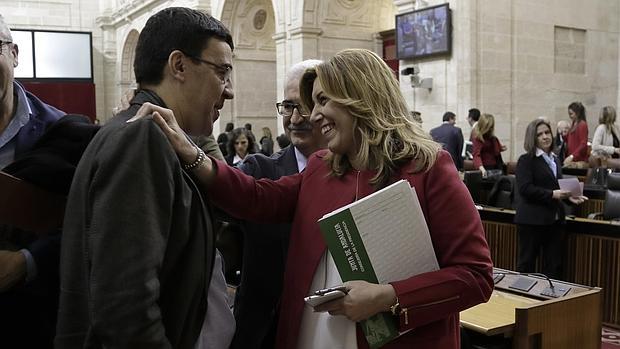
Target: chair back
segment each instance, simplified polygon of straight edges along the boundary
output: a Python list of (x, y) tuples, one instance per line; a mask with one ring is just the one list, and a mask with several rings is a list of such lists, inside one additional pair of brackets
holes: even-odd
[(603, 210), (603, 215), (604, 219), (609, 220), (616, 219), (620, 219), (620, 173), (610, 173), (607, 177), (607, 188), (605, 200)]
[(472, 198), (475, 203), (480, 203), (480, 193), (482, 189), (482, 176), (481, 172), (477, 170), (471, 171), (465, 171), (463, 180), (465, 184), (469, 191)]
[(0, 212), (0, 224), (9, 226), (27, 231), (36, 233), (40, 232), (45, 233), (57, 228), (61, 227), (64, 214), (65, 198), (61, 196), (48, 192), (29, 183), (12, 176), (4, 172), (0, 171)]
[(514, 192), (515, 194), (516, 179), (514, 175), (502, 175), (497, 181), (494, 185), (489, 194), (489, 198), (488, 203), (491, 206), (507, 209), (514, 209), (516, 205), (515, 197)]

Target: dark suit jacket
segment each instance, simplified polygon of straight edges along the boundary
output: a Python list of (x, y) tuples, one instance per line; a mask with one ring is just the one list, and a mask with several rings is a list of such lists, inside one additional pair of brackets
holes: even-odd
[(200, 333), (207, 309), (207, 295), (215, 257), (214, 236), (209, 212), (198, 188), (188, 173), (183, 170), (176, 154), (163, 133), (151, 119), (145, 119), (129, 124), (125, 123), (145, 101), (164, 107), (163, 101), (152, 92), (139, 91), (129, 108), (105, 125), (91, 141), (78, 165), (68, 198), (63, 229), (61, 257), (61, 293), (55, 344), (57, 348), (93, 348), (112, 347), (135, 348), (193, 348)]
[[(234, 310), (236, 321), (236, 332), (230, 348), (274, 348), (278, 306), (282, 290), (282, 285), (291, 225), (287, 224), (270, 224), (242, 223), (244, 234), (243, 262), (240, 287), (237, 291)], [(269, 157), (259, 154), (250, 155), (240, 166), (241, 171), (258, 179), (267, 178), (275, 180), (298, 172), (297, 163), (293, 146), (290, 146)], [(270, 203), (260, 203), (266, 206)]]
[(462, 149), (464, 144), (463, 135), (461, 129), (449, 123), (444, 122), (443, 124), (431, 130), (430, 133), (432, 137), (436, 142), (441, 143), (444, 149), (449, 152), (457, 169), (462, 169), (463, 167)]
[(16, 158), (23, 153), (31, 149), (35, 143), (43, 134), (49, 125), (62, 117), (65, 113), (52, 106), (46, 104), (34, 95), (24, 89), (32, 114), (28, 123), (21, 128), (17, 135), (15, 153)]
[(524, 154), (519, 157), (516, 169), (517, 197), (516, 215), (514, 220), (517, 224), (540, 225), (550, 225), (555, 223), (556, 219), (564, 222), (565, 214), (564, 206), (561, 201), (552, 198), (553, 190), (559, 189), (558, 179), (562, 178), (561, 165), (557, 157), (554, 157), (557, 168), (557, 178), (553, 173), (545, 161), (541, 156), (537, 157), (529, 154)]
[[(15, 342), (24, 347), (52, 348), (58, 310), (60, 242), (60, 226), (57, 231), (45, 232), (27, 245), (16, 242), (15, 246), (28, 249), (34, 259), (37, 271), (36, 278), (5, 293), (0, 293), (0, 307), (5, 315), (0, 320), (0, 332), (7, 343)], [(68, 194), (70, 185), (78, 162), (85, 148), (99, 128), (86, 117), (78, 115), (66, 115), (51, 125), (30, 151), (22, 152), (4, 171), (26, 181), (52, 192), (60, 194), (64, 197)], [(30, 236), (21, 231), (20, 236)]]

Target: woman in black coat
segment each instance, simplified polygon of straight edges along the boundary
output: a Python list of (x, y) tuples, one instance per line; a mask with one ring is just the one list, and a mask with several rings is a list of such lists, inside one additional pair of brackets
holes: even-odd
[(558, 179), (562, 178), (562, 166), (553, 152), (553, 137), (550, 125), (545, 119), (536, 119), (529, 124), (526, 130), (524, 146), (527, 153), (522, 155), (518, 161), (516, 171), (516, 178), (518, 198), (515, 219), (519, 238), (517, 271), (522, 272), (534, 272), (535, 261), (542, 246), (543, 252), (543, 273), (552, 278), (561, 279), (562, 275), (562, 264), (564, 248), (565, 214), (562, 200), (567, 200), (573, 204), (580, 204), (588, 198), (581, 196), (572, 198), (569, 191), (560, 190)]

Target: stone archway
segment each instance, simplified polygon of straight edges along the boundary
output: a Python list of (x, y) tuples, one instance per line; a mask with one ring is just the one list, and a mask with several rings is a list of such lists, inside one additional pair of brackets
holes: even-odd
[(220, 19), (230, 29), (235, 43), (233, 83), (235, 94), (235, 99), (226, 104), (220, 115), (220, 123), (233, 122), (236, 128), (246, 123), (251, 123), (257, 138), (262, 137), (261, 127), (269, 127), (274, 135), (277, 135), (278, 126), (276, 116), (275, 104), (277, 96), (276, 89), (276, 49), (273, 37), (276, 24), (274, 8), (271, 0), (226, 0), (223, 4)]
[(139, 33), (136, 29), (132, 29), (128, 34), (126, 38), (123, 46), (121, 60), (120, 83), (119, 82), (120, 94), (127, 90), (131, 88), (136, 88), (135, 75), (133, 67), (135, 56), (135, 51), (139, 35)]

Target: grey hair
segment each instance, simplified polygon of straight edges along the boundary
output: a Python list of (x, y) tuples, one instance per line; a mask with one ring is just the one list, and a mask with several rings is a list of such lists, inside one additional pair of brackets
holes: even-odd
[(286, 80), (285, 78), (286, 83), (294, 79), (299, 78), (304, 74), (306, 70), (310, 68), (314, 68), (324, 62), (321, 60), (309, 59), (297, 63), (292, 66), (288, 71), (286, 75)]
[(0, 40), (4, 39), (6, 40), (13, 41), (10, 29), (9, 28), (4, 19), (4, 18), (0, 13)]

